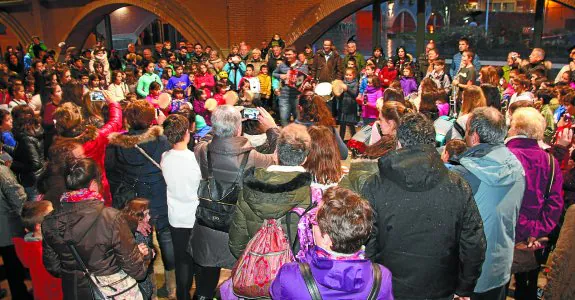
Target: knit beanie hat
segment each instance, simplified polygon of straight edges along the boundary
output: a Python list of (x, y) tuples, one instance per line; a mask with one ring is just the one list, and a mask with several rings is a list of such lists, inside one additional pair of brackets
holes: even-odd
[(198, 115), (196, 115), (195, 118), (196, 129), (199, 130), (200, 130), (206, 127), (207, 125), (205, 120), (202, 116)]

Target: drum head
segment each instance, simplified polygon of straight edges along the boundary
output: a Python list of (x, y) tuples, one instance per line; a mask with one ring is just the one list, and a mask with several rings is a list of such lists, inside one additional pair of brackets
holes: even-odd
[(331, 83), (327, 82), (324, 82), (317, 84), (314, 90), (314, 92), (318, 95), (323, 96), (327, 96), (331, 95), (332, 91), (332, 87)]
[(167, 93), (163, 93), (159, 95), (158, 100), (158, 104), (161, 109), (165, 109), (169, 107), (171, 103), (171, 95)]

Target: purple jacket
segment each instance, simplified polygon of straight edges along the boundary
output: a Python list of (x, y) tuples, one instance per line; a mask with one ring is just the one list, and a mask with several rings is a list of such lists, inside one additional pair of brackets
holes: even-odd
[(418, 91), (418, 87), (416, 79), (413, 77), (406, 77), (402, 76), (400, 80), (400, 82), (403, 92), (406, 97), (410, 94)]
[[(321, 295), (323, 299), (367, 299), (373, 283), (373, 274), (371, 262), (367, 259), (353, 260), (334, 260), (318, 257), (317, 252), (313, 250), (308, 252), (302, 262), (308, 263)], [(306, 300), (311, 298), (299, 269), (298, 263), (294, 262), (285, 265), (281, 268), (270, 288), (270, 293), (273, 299), (295, 299)], [(392, 278), (391, 273), (386, 267), (379, 265), (382, 275), (381, 287), (377, 299), (382, 300), (390, 300), (394, 299), (392, 292), (391, 281)]]
[(211, 112), (209, 112), (205, 107), (204, 109), (205, 103), (205, 101), (197, 100), (199, 99), (194, 99), (192, 103), (194, 112), (199, 115), (203, 117), (205, 120), (207, 125), (210, 126), (212, 125), (211, 120)]
[(551, 192), (547, 201), (543, 198), (547, 187), (551, 172), (548, 160), (548, 155), (544, 150), (540, 148), (536, 140), (522, 137), (517, 137), (507, 141), (506, 145), (511, 152), (518, 158), (524, 168), (526, 184), (522, 203), (516, 228), (515, 242), (525, 241), (530, 237), (538, 238), (547, 236), (555, 227), (562, 212), (563, 204), (562, 189), (563, 179), (559, 164), (555, 158), (555, 177), (551, 188)]
[(378, 99), (383, 97), (383, 94), (381, 89), (380, 88), (376, 88), (372, 86), (368, 86), (365, 93), (367, 98), (367, 104), (363, 106), (362, 113), (362, 117), (365, 118), (378, 118), (379, 114), (376, 104)]

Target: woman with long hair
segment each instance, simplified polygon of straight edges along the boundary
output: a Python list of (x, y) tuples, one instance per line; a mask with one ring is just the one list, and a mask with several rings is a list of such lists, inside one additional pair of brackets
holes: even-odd
[(44, 151), (44, 141), (43, 130), (40, 124), (40, 120), (35, 115), (33, 110), (27, 106), (16, 106), (12, 111), (14, 137), (17, 143), (14, 152), (13, 162), (11, 167), (18, 179), (20, 183), (24, 188), (29, 201), (34, 200), (38, 194), (37, 187), (37, 181), (45, 168)]
[(386, 101), (379, 109), (379, 115), (378, 120), (374, 123), (372, 128), (370, 142), (370, 146), (376, 143), (380, 140), (382, 136), (387, 135), (395, 136), (398, 127), (402, 116), (409, 111), (403, 104), (397, 101)]
[(318, 126), (327, 126), (334, 134), (335, 142), (337, 143), (340, 154), (340, 158), (343, 160), (347, 159), (348, 153), (348, 149), (341, 137), (336, 133), (335, 128), (336, 124), (331, 112), (328, 108), (323, 97), (314, 94), (313, 91), (308, 89), (301, 94), (299, 102), (299, 110), (298, 117), (294, 123), (305, 125), (307, 127), (315, 125)]
[(499, 88), (499, 84), (500, 78), (496, 68), (492, 66), (484, 66), (480, 68), (479, 76), (480, 86), (486, 98), (487, 106), (491, 106), (501, 110), (501, 92)]
[(483, 92), (480, 87), (473, 85), (468, 87), (463, 91), (462, 96), (462, 101), (460, 113), (457, 119), (457, 123), (464, 129), (466, 128), (467, 121), (475, 108), (487, 106), (487, 101), (485, 97)]
[(88, 159), (66, 161), (65, 183), (68, 191), (63, 194), (60, 200), (62, 207), (45, 217), (42, 225), (44, 260), (46, 270), (54, 276), (62, 279), (62, 289), (65, 299), (92, 299), (91, 285), (88, 276), (83, 272), (78, 260), (72, 254), (74, 250), (90, 272), (97, 275), (97, 279), (105, 284), (111, 284), (119, 289), (114, 292), (121, 294), (115, 299), (144, 299), (135, 281), (145, 279), (148, 264), (152, 257), (152, 252), (144, 245), (138, 245), (134, 239), (129, 227), (119, 211), (113, 208), (105, 207), (101, 192), (99, 167), (93, 160)]

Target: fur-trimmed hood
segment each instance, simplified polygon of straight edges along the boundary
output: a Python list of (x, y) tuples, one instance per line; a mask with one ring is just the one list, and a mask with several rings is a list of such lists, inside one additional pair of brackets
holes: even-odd
[(277, 219), (283, 216), (290, 210), (304, 203), (309, 203), (310, 195), (310, 187), (312, 180), (311, 174), (306, 172), (290, 171), (286, 172), (278, 171), (269, 171), (265, 169), (252, 169), (248, 170), (244, 180), (243, 195), (244, 200), (256, 215), (265, 219), (273, 218)]
[(126, 133), (117, 132), (115, 133), (111, 133), (108, 137), (110, 144), (124, 148), (132, 148), (136, 145), (145, 143), (150, 142), (155, 140), (159, 137), (163, 135), (163, 128), (160, 126), (153, 126), (144, 131), (130, 131)]

